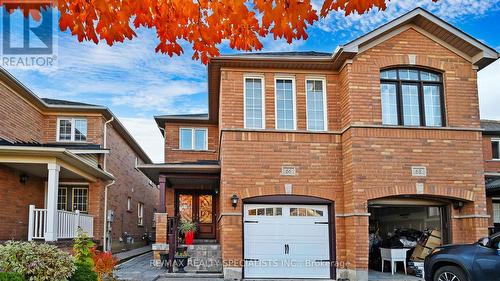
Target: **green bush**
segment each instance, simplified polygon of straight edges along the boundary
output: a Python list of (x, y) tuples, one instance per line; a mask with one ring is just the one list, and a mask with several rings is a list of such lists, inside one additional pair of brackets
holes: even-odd
[(90, 263), (78, 262), (76, 264), (76, 270), (73, 274), (71, 278), (68, 280), (73, 281), (96, 281), (99, 279), (98, 278), (97, 274), (93, 271), (92, 266)]
[(77, 263), (86, 263), (90, 264), (92, 269), (92, 257), (91, 250), (94, 245), (95, 245), (85, 232), (83, 232), (81, 228), (78, 228), (77, 237), (74, 238), (73, 251), (73, 253)]
[(23, 276), (17, 273), (11, 272), (0, 272), (0, 281), (23, 281), (25, 280)]
[(69, 254), (60, 250), (55, 246), (43, 243), (9, 241), (4, 246), (0, 245), (0, 269), (7, 272), (14, 272), (23, 276), (30, 281), (63, 281), (68, 279), (75, 271), (74, 258)]

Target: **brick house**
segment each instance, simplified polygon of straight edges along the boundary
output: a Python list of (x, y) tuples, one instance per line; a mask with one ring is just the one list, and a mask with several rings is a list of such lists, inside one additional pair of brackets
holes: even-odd
[[(165, 163), (139, 165), (141, 170), (160, 185), (160, 206), (158, 218), (157, 252), (166, 249), (166, 216), (196, 221), (199, 227), (196, 237), (201, 244), (207, 238), (220, 244), (225, 278), (348, 278), (352, 280), (367, 280), (371, 258), (369, 239), (371, 233), (389, 234), (396, 227), (441, 230), (443, 243), (472, 242), (487, 234), (489, 224), (485, 196), (483, 145), (477, 90), (477, 72), (500, 57), (496, 51), (426, 11), (418, 8), (338, 48), (334, 53), (304, 52), (266, 53), (221, 56), (212, 59), (208, 65), (209, 114), (157, 116), (156, 121), (165, 140)], [(295, 266), (286, 266), (290, 260), (296, 260)], [(270, 266), (266, 261), (280, 261)]]
[(488, 215), (490, 215), (489, 223), (490, 233), (500, 232), (500, 153), (500, 121), (486, 120), (481, 120), (481, 125), (484, 131), (483, 134), (483, 150), (485, 162), (485, 174), (486, 190)]
[[(159, 189), (135, 167), (139, 164), (152, 163), (150, 159), (111, 111), (106, 107), (53, 99), (40, 99), (5, 70), (0, 68), (0, 194), (0, 240), (37, 240), (54, 241), (74, 238), (78, 225), (108, 250), (119, 251), (123, 249), (144, 245), (142, 238), (145, 233), (153, 234), (153, 214), (157, 206)], [(105, 214), (114, 212), (113, 221), (105, 224)], [(104, 238), (108, 241), (107, 245), (103, 244)]]

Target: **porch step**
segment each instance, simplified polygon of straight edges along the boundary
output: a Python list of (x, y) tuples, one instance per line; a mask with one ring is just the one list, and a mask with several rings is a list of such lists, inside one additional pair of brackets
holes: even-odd
[(213, 239), (194, 239), (193, 244), (217, 244), (217, 240)]
[(190, 258), (188, 262), (188, 266), (184, 269), (189, 272), (195, 272), (218, 273), (222, 272), (222, 260), (221, 249), (220, 244), (197, 244), (193, 245), (187, 245), (187, 251)]

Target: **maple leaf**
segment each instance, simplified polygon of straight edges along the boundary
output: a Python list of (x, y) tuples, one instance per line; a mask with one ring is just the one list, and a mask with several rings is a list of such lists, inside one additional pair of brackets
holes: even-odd
[(345, 15), (353, 13), (362, 14), (373, 8), (384, 10), (389, 0), (324, 0), (319, 14), (313, 7), (310, 0), (139, 0), (37, 0), (37, 5), (28, 0), (20, 0), (12, 4), (0, 0), (0, 4), (10, 13), (17, 9), (21, 9), (25, 17), (30, 16), (36, 20), (40, 20), (41, 15), (39, 11), (52, 7), (58, 9), (60, 14), (59, 26), (62, 31), (68, 30), (81, 41), (92, 41), (97, 44), (104, 40), (108, 45), (133, 39), (136, 35), (135, 29), (144, 27), (156, 30), (159, 43), (154, 50), (171, 56), (184, 54), (181, 42), (187, 42), (193, 50), (192, 58), (206, 64), (211, 58), (220, 55), (218, 46), (226, 39), (229, 43), (230, 47), (237, 50), (250, 51), (263, 49), (261, 39), (271, 34), (275, 39), (283, 38), (290, 44), (295, 40), (304, 40), (308, 38), (307, 28), (312, 25), (321, 17), (325, 17), (333, 11), (344, 11)]

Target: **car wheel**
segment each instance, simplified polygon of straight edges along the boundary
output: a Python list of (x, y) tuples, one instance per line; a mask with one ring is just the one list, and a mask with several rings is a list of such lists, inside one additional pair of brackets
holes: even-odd
[(434, 276), (433, 281), (468, 281), (468, 280), (463, 270), (458, 267), (454, 266), (445, 266), (440, 268), (435, 272)]

